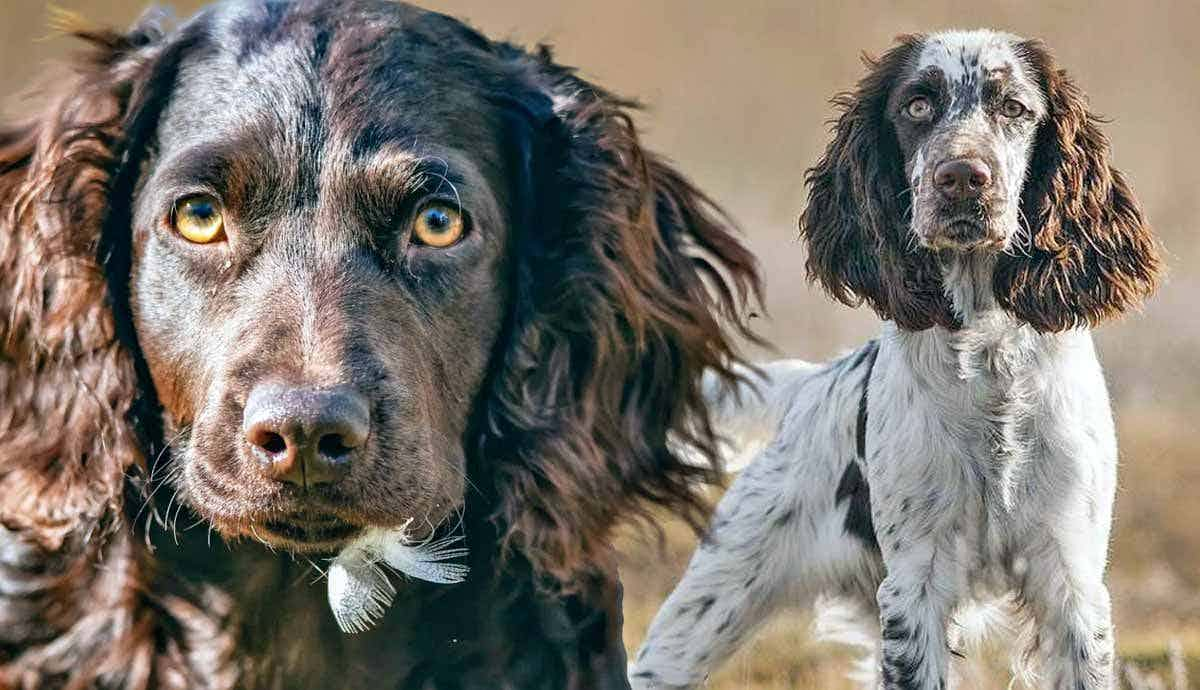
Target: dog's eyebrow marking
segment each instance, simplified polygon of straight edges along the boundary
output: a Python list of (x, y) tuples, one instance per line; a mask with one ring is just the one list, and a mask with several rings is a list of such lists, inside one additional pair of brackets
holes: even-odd
[(352, 140), (350, 147), (351, 156), (356, 159), (369, 159), (388, 147), (398, 142), (411, 141), (415, 138), (415, 133), (412, 127), (406, 123), (397, 121), (384, 121), (374, 120), (360, 125)]
[(284, 180), (272, 179), (283, 171), (263, 154), (261, 146), (256, 146), (254, 136), (235, 133), (218, 142), (209, 142), (198, 144), (172, 156), (161, 164), (160, 184), (178, 187), (182, 189), (202, 185), (218, 193), (227, 207), (235, 209), (245, 205), (251, 196), (270, 189)]
[(930, 95), (938, 95), (945, 89), (946, 79), (944, 72), (938, 66), (930, 66), (920, 70), (915, 76), (904, 83), (900, 90), (907, 95), (925, 94)]
[(940, 69), (949, 83), (966, 85), (973, 82), (977, 84), (980, 78), (996, 70), (1005, 69), (1018, 61), (1013, 46), (1014, 36), (995, 32), (959, 32), (955, 31), (929, 38), (918, 60), (919, 70), (934, 67)]
[(1025, 63), (1018, 53), (1018, 37), (1006, 33), (986, 31), (952, 31), (930, 37), (920, 53), (914, 72), (919, 75), (926, 71), (940, 71), (950, 89), (951, 99), (948, 109), (959, 113), (996, 94), (998, 81), (1007, 89), (1016, 89), (1027, 95), (1023, 99), (1025, 105), (1036, 112), (1044, 110), (1042, 95), (1033, 78), (1024, 67)]

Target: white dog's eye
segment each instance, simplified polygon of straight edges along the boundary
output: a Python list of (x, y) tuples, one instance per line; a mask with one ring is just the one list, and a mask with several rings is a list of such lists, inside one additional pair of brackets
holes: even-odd
[(905, 108), (905, 113), (911, 118), (915, 120), (922, 121), (931, 119), (933, 115), (933, 107), (929, 99), (923, 96), (919, 96), (909, 101)]
[(1022, 116), (1027, 112), (1027, 108), (1020, 102), (1014, 99), (1007, 99), (1002, 103), (1001, 112), (1004, 117), (1012, 119), (1018, 118)]

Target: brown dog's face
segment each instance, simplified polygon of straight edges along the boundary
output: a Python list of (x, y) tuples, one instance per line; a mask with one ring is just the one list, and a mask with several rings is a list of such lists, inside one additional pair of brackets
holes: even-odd
[(216, 5), (168, 32), (150, 14), (129, 33), (67, 27), (90, 46), (35, 121), (0, 131), (0, 232), (14, 236), (0, 264), (14, 279), (0, 282), (0, 364), (12, 377), (7, 402), (23, 413), (0, 434), (0, 453), (27, 466), (9, 477), (45, 476), (6, 515), (45, 505), (45, 524), (83, 526), (108, 510), (174, 496), (226, 536), (255, 538), (293, 552), (333, 553), (364, 529), (405, 527), (413, 539), (461, 527), (473, 552), (522, 558), (537, 571), (567, 583), (605, 559), (615, 521), (649, 515), (647, 503), (672, 509), (699, 525), (704, 512), (703, 483), (716, 480), (716, 469), (682, 461), (669, 438), (716, 458), (716, 441), (699, 386), (705, 370), (734, 379), (731, 328), (752, 339), (741, 309), (762, 291), (753, 258), (731, 232), (727, 217), (680, 173), (641, 146), (630, 112), (633, 106), (555, 62), (550, 51), (491, 41), (456, 20), (390, 0), (259, 0)]
[(184, 56), (135, 197), (131, 303), (138, 338), (163, 410), (175, 481), (184, 502), (227, 534), (250, 536), (299, 552), (331, 551), (365, 526), (398, 526), (410, 520), (417, 536), (437, 526), (461, 505), (466, 470), (463, 438), (510, 300), (508, 253), (514, 212), (505, 125), (488, 93), (487, 72), (442, 61), (471, 47), (450, 23), (398, 6), (342, 21), (315, 3), (277, 17), (272, 10), (221, 10), (207, 19), (217, 40)]

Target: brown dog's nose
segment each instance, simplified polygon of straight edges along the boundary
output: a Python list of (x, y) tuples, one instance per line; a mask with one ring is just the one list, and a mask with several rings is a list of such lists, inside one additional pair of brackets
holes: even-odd
[(347, 474), (355, 450), (364, 445), (370, 432), (370, 415), (368, 403), (364, 397), (348, 387), (324, 389), (298, 388), (267, 384), (254, 388), (248, 397), (244, 412), (243, 429), (252, 454), (258, 459), (260, 471), (269, 478), (282, 482), (307, 487), (336, 482)]
[(961, 158), (942, 162), (935, 170), (934, 183), (943, 196), (950, 200), (965, 200), (979, 197), (991, 185), (991, 173), (989, 167), (981, 160), (974, 158)]

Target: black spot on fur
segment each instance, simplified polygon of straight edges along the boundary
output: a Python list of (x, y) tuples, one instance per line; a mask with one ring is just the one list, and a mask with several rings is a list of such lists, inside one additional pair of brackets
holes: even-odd
[[(913, 646), (908, 655), (897, 656), (887, 654), (886, 643), (882, 669), (885, 686), (890, 690), (918, 690), (923, 687), (919, 681), (925, 660), (924, 653), (919, 645)], [(910, 627), (901, 616), (893, 615), (884, 618), (881, 622), (881, 636), (885, 642), (901, 642), (923, 637), (920, 626)], [(944, 680), (939, 683), (938, 688), (944, 688)]]
[(731, 614), (726, 617), (718, 627), (715, 632), (718, 635), (723, 633), (729, 628), (732, 623), (733, 616)]
[(696, 619), (698, 620), (704, 617), (715, 603), (716, 598), (712, 596), (708, 596), (698, 601), (698, 610), (696, 614)]
[(867, 406), (869, 390), (869, 382), (878, 354), (879, 342), (873, 339), (857, 353), (852, 361), (851, 368), (856, 369), (865, 362), (866, 367), (862, 377), (861, 392), (856, 423), (856, 446), (858, 461), (851, 461), (840, 479), (835, 495), (836, 504), (849, 502), (844, 523), (846, 533), (857, 537), (869, 548), (875, 551), (879, 549), (871, 513), (869, 487), (862, 473), (860, 463), (865, 462), (866, 454)]
[(898, 616), (891, 616), (883, 619), (881, 629), (881, 635), (884, 640), (891, 641), (901, 641), (909, 639), (911, 634), (902, 617)]
[(861, 394), (859, 402), (856, 427), (856, 445), (857, 455), (860, 460), (866, 460), (867, 407), (869, 391), (869, 382), (878, 354), (878, 341), (872, 340), (860, 351), (856, 361), (860, 363), (865, 359), (868, 363), (867, 369), (862, 379)]
[(847, 467), (841, 478), (834, 497), (838, 504), (848, 501), (844, 523), (846, 533), (857, 537), (870, 549), (878, 551), (879, 547), (871, 514), (869, 488), (857, 462), (852, 461)]
[[(868, 362), (872, 368), (877, 351), (877, 341), (872, 340), (856, 352), (842, 358), (820, 375), (830, 378), (825, 394), (826, 399), (831, 398), (845, 375), (850, 374), (857, 370), (864, 362)], [(868, 369), (867, 377), (870, 373), (870, 369)]]
[(859, 351), (855, 353), (852, 359), (850, 360), (849, 371), (854, 371), (861, 365), (870, 358), (870, 366), (873, 366), (875, 358), (878, 352), (878, 340), (871, 340), (862, 347)]
[[(918, 680), (922, 657), (906, 657), (894, 660), (886, 660), (882, 668), (886, 687), (890, 690), (924, 690)], [(939, 688), (944, 687), (939, 683)]]

